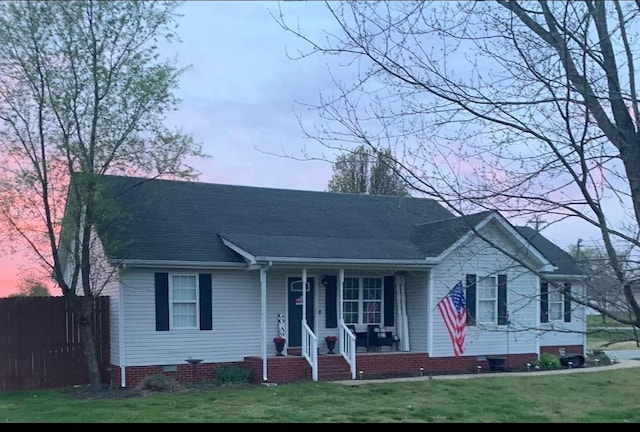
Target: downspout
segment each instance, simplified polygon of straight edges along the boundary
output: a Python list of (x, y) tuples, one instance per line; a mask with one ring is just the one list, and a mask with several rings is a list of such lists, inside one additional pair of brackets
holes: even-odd
[[(581, 308), (582, 313), (582, 317), (581, 321), (583, 324), (583, 351), (582, 355), (586, 358), (587, 354), (587, 330), (586, 326), (587, 320), (587, 307), (584, 305), (582, 305)], [(585, 298), (586, 296), (586, 287), (584, 283), (582, 283), (582, 297)]]
[(402, 308), (401, 301), (402, 303), (401, 295), (399, 279), (400, 278), (396, 277), (395, 282), (395, 295), (397, 300), (396, 303), (396, 317), (397, 323), (396, 334), (401, 338), (400, 345), (399, 349), (402, 350), (403, 338), (403, 332), (404, 334), (403, 325), (402, 312)]
[(535, 348), (538, 360), (540, 357), (540, 340), (542, 333), (540, 316), (541, 318), (541, 283), (540, 278), (537, 274), (535, 277), (536, 283), (536, 296), (538, 300), (536, 303), (536, 316), (535, 320), (536, 324), (535, 329), (536, 327), (536, 333), (535, 342), (536, 340)]
[(119, 287), (119, 297), (118, 301), (119, 305), (118, 319), (119, 323), (118, 329), (119, 343), (118, 342), (119, 350), (120, 378), (121, 383), (120, 384), (121, 388), (126, 388), (126, 357), (125, 352), (124, 309), (124, 298), (123, 287), (119, 277), (118, 283)]

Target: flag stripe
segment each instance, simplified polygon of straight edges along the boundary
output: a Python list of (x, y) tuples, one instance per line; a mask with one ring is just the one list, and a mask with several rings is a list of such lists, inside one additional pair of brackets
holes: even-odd
[(466, 304), (461, 282), (460, 280), (437, 305), (437, 307), (442, 316), (453, 346), (455, 356), (460, 356), (464, 351), (466, 320)]

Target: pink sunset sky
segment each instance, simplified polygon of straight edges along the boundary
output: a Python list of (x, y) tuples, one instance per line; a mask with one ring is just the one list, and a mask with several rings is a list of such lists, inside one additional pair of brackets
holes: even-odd
[[(213, 157), (194, 163), (201, 173), (200, 181), (230, 184), (325, 191), (332, 174), (332, 163), (328, 160), (304, 160), (303, 151), (313, 145), (303, 137), (294, 109), (297, 102), (317, 102), (319, 93), (332, 93), (335, 87), (328, 68), (338, 60), (324, 56), (313, 56), (303, 61), (293, 61), (286, 55), (306, 46), (279, 27), (270, 14), (278, 15), (279, 6), (290, 22), (299, 21), (310, 34), (322, 37), (323, 30), (330, 31), (335, 25), (321, 2), (273, 2), (267, 1), (223, 2), (191, 1), (182, 5), (179, 27), (182, 43), (162, 48), (167, 56), (176, 56), (179, 63), (192, 66), (183, 77), (177, 94), (182, 101), (181, 108), (169, 116), (168, 122), (178, 125), (203, 145), (203, 150)], [(30, 269), (39, 267), (34, 258), (22, 252), (11, 254), (3, 250), (0, 259), (0, 298), (16, 292), (20, 276)], [(581, 227), (561, 223), (550, 227), (542, 233), (565, 249), (582, 237), (584, 246), (594, 246), (596, 241)], [(59, 295), (59, 289), (52, 287), (51, 294)], [(276, 156), (285, 154), (292, 157)]]

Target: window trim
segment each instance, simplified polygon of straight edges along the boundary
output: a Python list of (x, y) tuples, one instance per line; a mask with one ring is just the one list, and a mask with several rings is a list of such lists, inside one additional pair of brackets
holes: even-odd
[[(170, 330), (200, 330), (200, 288), (199, 273), (169, 273), (168, 288), (169, 320), (169, 326)], [(174, 295), (173, 290), (174, 277), (185, 277), (183, 276), (192, 277), (195, 279), (195, 301), (174, 301), (173, 296)], [(186, 327), (179, 327), (175, 325), (174, 312), (174, 303), (189, 304), (194, 304), (195, 308), (195, 319), (194, 326)]]

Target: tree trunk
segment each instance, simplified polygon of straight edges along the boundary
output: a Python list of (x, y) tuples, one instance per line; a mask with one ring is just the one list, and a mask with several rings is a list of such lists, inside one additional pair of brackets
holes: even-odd
[(74, 314), (80, 317), (80, 327), (81, 337), (85, 358), (87, 365), (90, 389), (94, 391), (99, 391), (103, 389), (103, 386), (97, 354), (97, 348), (94, 325), (95, 325), (95, 308), (94, 310), (95, 298), (88, 296), (78, 296), (71, 293), (68, 297), (69, 303)]

